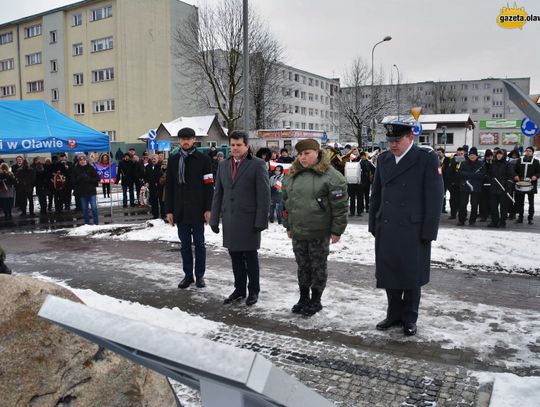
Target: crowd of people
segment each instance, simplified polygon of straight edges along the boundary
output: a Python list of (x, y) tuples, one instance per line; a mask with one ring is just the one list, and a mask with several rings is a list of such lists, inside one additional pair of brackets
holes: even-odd
[[(458, 147), (456, 154), (450, 158), (446, 156), (443, 147), (437, 150), (443, 175), (445, 192), (449, 190), (449, 198), (450, 220), (457, 219), (457, 226), (464, 226), (468, 220), (468, 226), (474, 226), (479, 222), (489, 222), (486, 226), (494, 228), (505, 228), (507, 220), (513, 220), (518, 224), (524, 222), (525, 212), (525, 197), (528, 201), (527, 223), (533, 225), (534, 210), (534, 196), (537, 192), (537, 181), (540, 176), (540, 161), (533, 156), (534, 150), (532, 146), (525, 148), (523, 155), (516, 149), (509, 152), (503, 149), (486, 150), (483, 159), (479, 158), (477, 147)], [(446, 200), (444, 200), (442, 212), (447, 214)], [(470, 202), (470, 212), (467, 211)]]

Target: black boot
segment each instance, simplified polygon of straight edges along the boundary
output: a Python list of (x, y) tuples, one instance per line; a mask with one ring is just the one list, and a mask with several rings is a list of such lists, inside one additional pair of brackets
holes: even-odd
[(311, 299), (308, 304), (304, 307), (303, 311), (303, 315), (307, 316), (311, 316), (323, 309), (321, 302), (322, 291), (317, 289), (312, 289), (312, 294)]
[(304, 309), (304, 307), (308, 305), (310, 300), (310, 288), (308, 287), (300, 286), (300, 298), (298, 302), (292, 308), (292, 312), (295, 313), (302, 313)]

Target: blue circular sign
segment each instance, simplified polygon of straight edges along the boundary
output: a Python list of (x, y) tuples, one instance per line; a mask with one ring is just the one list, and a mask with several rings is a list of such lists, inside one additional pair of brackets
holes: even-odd
[(418, 122), (414, 122), (413, 125), (414, 125), (413, 130), (413, 134), (414, 136), (418, 136), (422, 134), (422, 127), (420, 123)]
[(529, 118), (525, 117), (521, 122), (521, 130), (522, 134), (528, 137), (534, 137), (539, 131), (540, 130), (537, 124), (530, 120)]
[(152, 129), (148, 132), (148, 137), (150, 140), (154, 140), (156, 137), (156, 130)]

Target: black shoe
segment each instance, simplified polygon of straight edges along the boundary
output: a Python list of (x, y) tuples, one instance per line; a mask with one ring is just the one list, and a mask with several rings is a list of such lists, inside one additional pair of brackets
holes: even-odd
[(392, 320), (388, 318), (385, 318), (385, 319), (381, 321), (376, 325), (376, 329), (379, 330), (384, 331), (392, 327), (399, 327), (403, 325), (402, 321), (400, 320)]
[(356, 215), (359, 217), (362, 217), (362, 212), (360, 212)]
[(408, 322), (404, 324), (403, 331), (405, 336), (412, 336), (416, 335), (417, 331), (417, 328), (416, 323), (415, 323)]
[(355, 216), (355, 213), (354, 212), (350, 212), (349, 215), (351, 217)]
[(469, 222), (469, 226), (471, 227), (475, 227), (476, 226), (475, 222)]
[(186, 277), (178, 284), (178, 288), (184, 289), (189, 287), (193, 282), (194, 284), (194, 279), (192, 278)]
[(274, 219), (269, 219), (270, 224), (271, 223), (274, 223)]
[(463, 222), (459, 222), (458, 221), (457, 226), (463, 226), (466, 224)]
[(306, 316), (311, 316), (318, 312), (322, 310), (323, 307), (320, 301), (318, 301), (311, 299), (308, 304), (304, 306), (302, 310), (302, 314)]
[(480, 217), (479, 222), (486, 222), (487, 219), (485, 218), (481, 218)]
[(490, 223), (486, 226), (490, 228), (495, 228), (499, 226), (495, 223)]
[(201, 288), (202, 288), (206, 287), (205, 279), (203, 277), (196, 279), (196, 287)]
[(509, 215), (507, 219), (510, 220), (514, 220), (515, 218), (515, 214), (510, 214), (512, 215)]
[(456, 218), (456, 216), (450, 216), (449, 215), (448, 220), (455, 220)]
[(500, 228), (506, 228), (506, 222), (500, 222), (498, 226)]
[(298, 302), (292, 307), (291, 311), (294, 313), (298, 314), (303, 313), (303, 309), (309, 304), (310, 300), (310, 291), (309, 287), (302, 287), (304, 286), (300, 287), (300, 298)]
[(230, 296), (225, 299), (223, 303), (225, 304), (229, 304), (235, 301), (242, 299), (246, 297), (246, 295), (239, 292), (235, 290)]
[(523, 219), (524, 218), (520, 217), (516, 219), (514, 223), (519, 224), (523, 223)]
[(123, 204), (123, 208), (127, 208), (128, 206), (126, 203), (124, 206)]
[(246, 305), (249, 306), (254, 305), (258, 300), (258, 294), (249, 294), (246, 300)]
[(529, 225), (533, 225), (533, 220), (531, 219), (529, 219), (528, 222)]
[(444, 208), (441, 213), (445, 213), (444, 214), (448, 213)]

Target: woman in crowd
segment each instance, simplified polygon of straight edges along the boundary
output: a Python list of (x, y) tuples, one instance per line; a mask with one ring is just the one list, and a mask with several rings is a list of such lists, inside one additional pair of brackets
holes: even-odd
[(276, 215), (278, 223), (281, 224), (282, 222), (282, 184), (284, 176), (283, 172), (283, 168), (281, 165), (277, 165), (274, 170), (274, 175), (270, 176), (271, 197), (270, 208), (269, 221), (274, 223), (274, 215)]
[(15, 177), (11, 171), (9, 165), (5, 162), (0, 165), (0, 206), (4, 213), (4, 219), (8, 220), (12, 219), (12, 210), (14, 202), (15, 192), (15, 187), (16, 181)]
[(36, 175), (34, 169), (29, 166), (28, 161), (24, 159), (21, 167), (17, 171), (15, 175), (17, 182), (16, 191), (20, 198), (19, 203), (20, 201), (21, 216), (27, 216), (27, 204), (29, 209), (28, 215), (32, 217), (34, 216), (34, 209), (33, 192)]
[(96, 226), (98, 223), (98, 212), (96, 196), (96, 188), (100, 180), (96, 170), (93, 166), (88, 163), (86, 155), (83, 154), (78, 156), (78, 165), (73, 168), (73, 180), (75, 189), (80, 199), (83, 213), (84, 224), (89, 224), (89, 218), (88, 205), (90, 205), (92, 210), (93, 222)]

